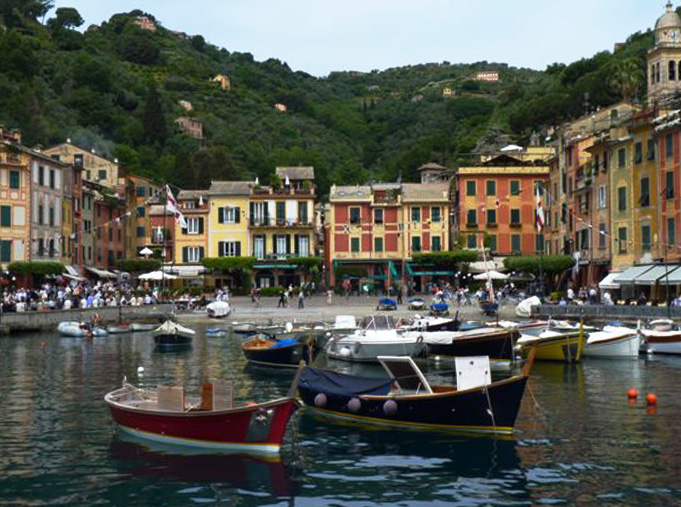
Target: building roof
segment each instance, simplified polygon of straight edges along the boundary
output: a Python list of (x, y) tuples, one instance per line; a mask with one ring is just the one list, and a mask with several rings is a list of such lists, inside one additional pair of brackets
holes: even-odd
[(208, 196), (208, 190), (180, 190), (177, 196), (177, 199), (188, 200), (198, 199), (202, 196)]
[(428, 163), (424, 164), (417, 169), (418, 171), (429, 170), (438, 170), (445, 171), (450, 169), (436, 163), (432, 163)]
[(449, 183), (427, 183), (413, 184), (407, 183), (402, 185), (403, 202), (434, 202), (449, 201)]
[(371, 197), (371, 186), (334, 186), (331, 187), (329, 201), (369, 201)]
[(660, 17), (657, 21), (655, 26), (655, 30), (665, 29), (672, 28), (681, 28), (681, 20), (673, 8), (672, 2), (668, 2), (666, 6), (666, 13)]
[(287, 176), (291, 180), (314, 180), (314, 167), (310, 166), (299, 166), (297, 167), (276, 167), (276, 173), (283, 181)]
[(252, 189), (254, 185), (254, 183), (250, 181), (213, 181), (208, 191), (208, 194), (213, 195), (250, 195)]

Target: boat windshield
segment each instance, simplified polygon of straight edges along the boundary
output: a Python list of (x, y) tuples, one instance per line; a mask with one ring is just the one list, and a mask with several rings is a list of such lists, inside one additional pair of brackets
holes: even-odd
[(368, 316), (363, 318), (362, 324), (362, 328), (366, 330), (376, 330), (395, 329), (395, 324), (394, 320), (391, 316), (377, 315), (375, 316)]

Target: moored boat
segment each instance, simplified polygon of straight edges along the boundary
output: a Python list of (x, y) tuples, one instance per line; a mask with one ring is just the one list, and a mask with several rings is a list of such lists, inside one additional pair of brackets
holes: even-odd
[(131, 324), (119, 323), (119, 324), (107, 326), (107, 330), (108, 334), (124, 334), (132, 332)]
[(191, 343), (196, 332), (169, 320), (168, 320), (151, 333), (157, 346), (163, 348), (178, 348), (185, 347), (191, 344)]
[(670, 321), (665, 320), (663, 321), (650, 322), (654, 329), (640, 329), (639, 331), (645, 342), (645, 349), (648, 353), (667, 354), (681, 354), (681, 330)]
[(314, 346), (314, 341), (305, 339), (300, 340), (291, 338), (280, 340), (271, 335), (264, 333), (258, 333), (250, 338), (242, 344), (242, 350), (247, 360), (251, 363), (264, 366), (285, 367), (297, 367), (302, 359), (309, 364)]
[(523, 330), (520, 338), (517, 342), (517, 346), (523, 352), (527, 352), (532, 346), (536, 347), (536, 360), (549, 361), (559, 361), (571, 363), (578, 362), (581, 358), (585, 342), (585, 335), (583, 329), (581, 330), (577, 327), (564, 328), (544, 329), (535, 328)]
[(487, 356), (491, 359), (510, 360), (514, 359), (514, 346), (521, 334), (516, 330), (488, 327), (461, 331), (424, 332), (423, 337), (429, 355), (448, 356)]
[(398, 333), (393, 319), (389, 316), (378, 316), (365, 317), (360, 329), (349, 335), (330, 338), (326, 346), (326, 351), (328, 356), (335, 359), (360, 362), (378, 362), (378, 356), (388, 355), (399, 356), (418, 356), (424, 348), (423, 339), (420, 332), (412, 332)]
[(232, 398), (232, 386), (228, 384), (205, 384), (200, 398), (186, 398), (182, 387), (160, 386), (156, 389), (141, 389), (124, 382), (122, 387), (107, 394), (105, 400), (119, 429), (140, 438), (172, 445), (195, 447), (217, 451), (274, 454), (279, 452), (288, 421), (298, 407), (298, 402), (291, 396), (261, 403), (251, 403), (241, 406), (235, 405)]
[[(407, 357), (379, 357), (380, 362), (388, 373), (388, 378), (376, 379), (343, 374), (311, 367), (304, 368), (298, 386), (300, 396), (306, 406), (324, 415), (362, 423), (406, 428), (500, 434), (512, 434), (532, 362), (531, 356), (521, 375), (492, 383), (488, 377), (482, 381), (464, 382), (465, 376), (459, 374), (458, 360), (462, 359), (464, 364), (480, 358), (457, 358), (457, 386), (431, 386), (413, 360)], [(485, 374), (489, 375), (488, 364)]]
[(223, 318), (227, 316), (231, 313), (232, 309), (228, 302), (222, 301), (214, 301), (206, 306), (208, 317), (215, 318)]
[(638, 357), (641, 343), (641, 339), (637, 330), (624, 327), (609, 326), (605, 326), (602, 331), (590, 332), (583, 351), (584, 357), (618, 357), (633, 358)]
[(142, 332), (151, 331), (155, 330), (158, 326), (157, 324), (139, 323), (136, 323), (132, 322), (130, 326), (132, 332)]
[(57, 329), (60, 334), (64, 336), (75, 337), (85, 337), (92, 336), (96, 337), (103, 336), (107, 336), (108, 334), (106, 330), (100, 327), (93, 327), (88, 324), (75, 321), (63, 321), (58, 324)]

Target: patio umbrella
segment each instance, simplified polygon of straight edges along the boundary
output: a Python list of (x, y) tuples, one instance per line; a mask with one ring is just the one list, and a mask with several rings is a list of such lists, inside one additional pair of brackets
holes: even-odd
[(153, 251), (147, 247), (145, 247), (138, 253), (141, 255), (145, 256), (149, 256), (153, 254)]
[(138, 278), (144, 280), (152, 280), (156, 281), (165, 279), (168, 280), (172, 280), (177, 279), (177, 276), (162, 272), (163, 271), (153, 271), (139, 276)]
[(509, 278), (509, 275), (506, 275), (495, 270), (492, 270), (485, 273), (481, 273), (472, 277), (476, 280), (505, 280)]

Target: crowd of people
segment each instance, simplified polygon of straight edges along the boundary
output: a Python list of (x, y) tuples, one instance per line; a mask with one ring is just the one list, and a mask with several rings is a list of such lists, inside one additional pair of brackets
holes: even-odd
[(50, 310), (61, 310), (93, 308), (112, 306), (139, 306), (156, 304), (158, 300), (158, 291), (147, 285), (140, 285), (133, 287), (129, 282), (93, 281), (82, 281), (74, 285), (66, 282), (45, 282), (35, 289), (17, 288), (6, 288), (2, 293), (2, 312), (16, 312)]

